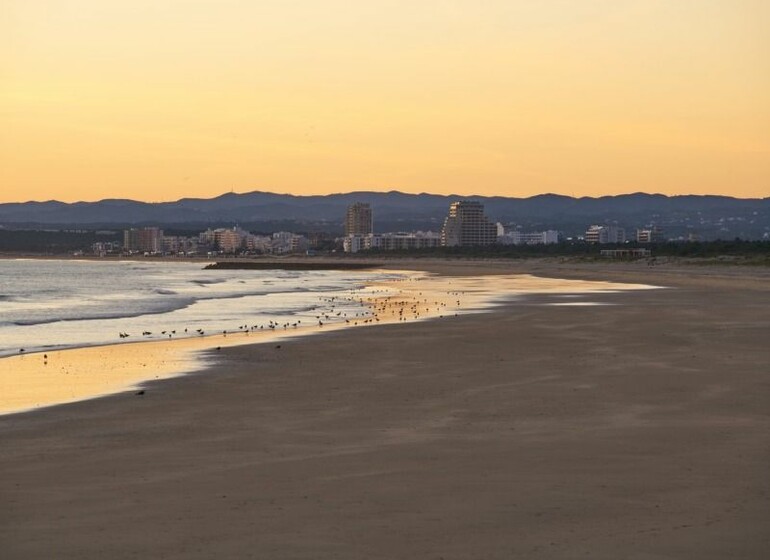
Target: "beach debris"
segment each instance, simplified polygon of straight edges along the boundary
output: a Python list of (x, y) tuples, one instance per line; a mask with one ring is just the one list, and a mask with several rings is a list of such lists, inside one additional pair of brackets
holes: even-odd
[(141, 390), (135, 393), (136, 396), (141, 396), (145, 395), (145, 390)]
[(276, 345), (275, 347), (276, 349), (280, 349), (281, 347), (281, 345)]

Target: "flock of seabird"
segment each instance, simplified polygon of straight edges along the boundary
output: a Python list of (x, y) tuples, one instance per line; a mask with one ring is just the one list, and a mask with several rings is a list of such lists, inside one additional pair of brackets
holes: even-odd
[[(447, 311), (449, 306), (447, 302), (435, 300), (430, 303), (427, 298), (414, 297), (408, 298), (401, 289), (395, 296), (390, 290), (374, 290), (369, 294), (388, 293), (387, 295), (364, 298), (352, 291), (350, 296), (318, 297), (322, 304), (309, 309), (315, 312), (315, 318), (319, 327), (334, 321), (343, 321), (354, 326), (361, 324), (370, 324), (382, 321), (380, 317), (392, 316), (400, 322), (411, 319), (416, 320), (430, 315), (432, 306), (441, 319)], [(295, 329), (302, 325), (303, 321), (299, 320), (280, 323), (270, 319), (266, 324), (240, 325), (232, 332), (248, 334), (252, 332)], [(178, 332), (175, 330), (164, 330), (159, 333), (171, 339)], [(121, 331), (117, 334), (121, 340), (131, 337), (130, 333)], [(154, 332), (146, 330), (141, 333), (144, 338), (152, 337)], [(198, 327), (194, 332), (204, 337), (207, 332)], [(361, 311), (353, 312), (350, 308), (350, 303), (360, 307)], [(447, 291), (448, 296), (459, 296), (462, 292)], [(226, 337), (229, 331), (224, 329), (221, 334)], [(462, 300), (456, 299), (456, 306), (460, 306)], [(19, 353), (24, 354), (26, 349), (20, 348)], [(45, 353), (44, 358), (46, 365), (48, 357)], [(188, 335), (188, 328), (184, 328), (184, 333)], [(417, 296), (423, 296), (422, 291)]]

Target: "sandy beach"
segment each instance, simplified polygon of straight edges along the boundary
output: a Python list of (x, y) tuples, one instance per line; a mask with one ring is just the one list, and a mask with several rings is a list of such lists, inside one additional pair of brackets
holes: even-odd
[(608, 305), (571, 305), (557, 294), (546, 294), (507, 304), (488, 313), (335, 331), (280, 343), (223, 347), (210, 370), (147, 384), (144, 396), (127, 393), (0, 418), (0, 558), (343, 558), (487, 559), (528, 558), (767, 558), (770, 548), (770, 271), (761, 268), (579, 264), (536, 261), (515, 263), (418, 261), (394, 261), (392, 267), (459, 275), (528, 273), (547, 277), (660, 285), (670, 289), (594, 294), (585, 300)]

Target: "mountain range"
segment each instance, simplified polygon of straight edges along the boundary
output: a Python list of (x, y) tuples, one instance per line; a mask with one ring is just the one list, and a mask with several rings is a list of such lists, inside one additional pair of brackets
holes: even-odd
[(328, 195), (301, 196), (256, 191), (247, 193), (227, 193), (210, 199), (185, 198), (172, 202), (151, 203), (125, 199), (107, 199), (95, 202), (66, 203), (58, 201), (12, 203), (0, 204), (0, 226), (7, 228), (61, 227), (118, 228), (141, 225), (155, 225), (178, 229), (233, 225), (237, 224), (252, 230), (274, 231), (278, 228), (300, 231), (318, 231), (341, 232), (346, 207), (353, 202), (367, 202), (372, 205), (376, 231), (404, 231), (416, 229), (439, 229), (451, 202), (458, 200), (475, 200), (483, 203), (490, 219), (525, 229), (556, 229), (568, 235), (578, 235), (593, 223), (612, 223), (631, 229), (655, 225), (663, 227), (668, 236), (694, 233), (706, 238), (732, 238), (757, 239), (767, 237), (770, 230), (770, 197), (761, 199), (741, 199), (725, 196), (701, 195), (670, 196), (641, 193), (599, 197), (573, 197), (551, 194), (523, 198), (445, 195), (363, 191)]

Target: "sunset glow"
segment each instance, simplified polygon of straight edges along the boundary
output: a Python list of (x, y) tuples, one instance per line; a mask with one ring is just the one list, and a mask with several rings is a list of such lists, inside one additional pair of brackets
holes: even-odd
[(130, 198), (155, 201), (256, 190), (303, 194), (366, 190), (526, 196), (547, 192), (593, 196), (641, 191), (671, 194), (722, 194), (743, 197), (770, 197), (770, 3), (762, 0), (644, 1), (604, 0), (452, 0), (344, 2), (340, 0), (134, 0), (128, 3), (99, 0), (4, 0), (0, 14), (0, 202), (55, 199), (67, 201)]

